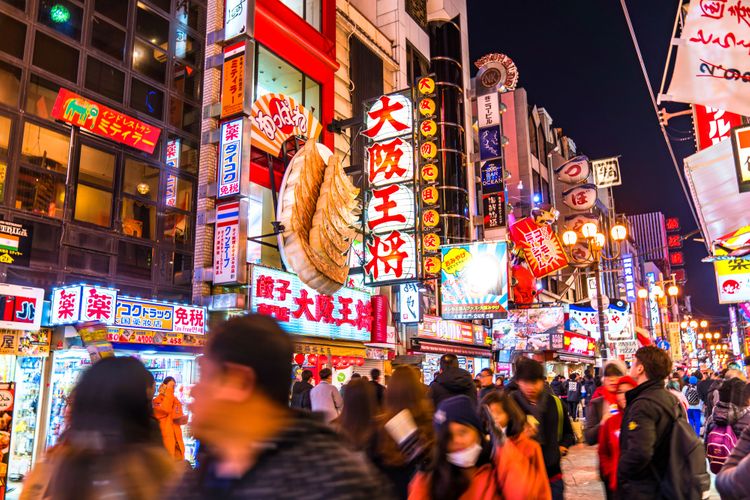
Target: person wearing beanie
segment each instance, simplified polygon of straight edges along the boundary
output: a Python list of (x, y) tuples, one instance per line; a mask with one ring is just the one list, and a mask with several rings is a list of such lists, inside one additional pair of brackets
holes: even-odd
[(701, 424), (703, 409), (703, 403), (700, 398), (697, 388), (698, 380), (694, 375), (689, 377), (687, 385), (683, 387), (682, 392), (688, 403), (688, 420), (698, 436), (700, 436)]
[(551, 499), (549, 487), (544, 477), (540, 477), (510, 440), (493, 438), (485, 432), (476, 408), (476, 402), (467, 396), (460, 395), (444, 399), (439, 405), (432, 420), (436, 438), (436, 447), (432, 462), (427, 470), (418, 472), (413, 478), (409, 488), (409, 500), (490, 500), (498, 498), (511, 499)]
[(515, 374), (514, 379), (507, 387), (509, 394), (523, 411), (532, 427), (534, 438), (541, 446), (546, 469), (550, 484), (553, 499), (564, 499), (564, 485), (561, 466), (561, 458), (576, 441), (566, 405), (549, 391), (544, 388), (544, 369), (540, 363), (527, 357), (520, 357), (515, 364)]
[(586, 420), (584, 430), (584, 439), (588, 445), (597, 445), (600, 427), (611, 415), (610, 410), (617, 408), (617, 384), (620, 378), (628, 373), (624, 362), (618, 359), (613, 359), (606, 362), (602, 370), (602, 385), (596, 389), (588, 406), (586, 413)]
[(599, 426), (598, 449), (600, 475), (604, 484), (607, 500), (614, 499), (617, 486), (617, 466), (619, 459), (619, 438), (623, 415), (626, 404), (625, 393), (639, 385), (631, 376), (622, 376), (616, 383), (616, 408), (607, 411), (611, 416)]

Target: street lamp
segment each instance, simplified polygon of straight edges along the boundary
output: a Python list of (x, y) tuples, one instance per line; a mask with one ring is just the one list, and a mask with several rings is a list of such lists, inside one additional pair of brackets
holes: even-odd
[(688, 326), (688, 322), (686, 321), (682, 321), (680, 325), (681, 329), (686, 330)]
[(694, 329), (698, 327), (698, 322), (694, 320), (691, 320), (689, 323), (690, 327)]
[(715, 332), (713, 335), (713, 338), (716, 340), (718, 340), (720, 337), (721, 336), (719, 332)]
[(667, 289), (667, 294), (672, 297), (678, 296), (679, 292), (679, 288), (678, 286), (673, 284), (674, 285), (670, 285)]
[(649, 294), (647, 289), (643, 288), (640, 288), (638, 291), (638, 298), (643, 299), (647, 299)]
[(702, 328), (706, 328), (708, 325), (708, 321), (706, 320), (701, 320), (700, 323), (700, 327)]
[[(604, 233), (600, 232), (597, 224), (593, 222), (587, 222), (581, 226), (581, 232), (590, 250), (590, 256), (586, 258), (579, 258), (571, 253), (572, 247), (578, 242), (578, 235), (573, 231), (565, 231), (562, 236), (563, 242), (568, 250), (569, 262), (580, 265), (593, 265), (596, 282), (596, 301), (598, 316), (600, 339), (600, 348), (603, 358), (607, 359), (605, 332), (605, 320), (601, 290), (601, 261), (614, 261), (620, 258), (621, 250), (621, 244), (627, 237), (627, 228), (621, 224), (615, 224), (610, 230), (610, 238), (616, 245), (609, 256), (605, 250), (607, 239)], [(640, 289), (637, 294), (641, 295)]]

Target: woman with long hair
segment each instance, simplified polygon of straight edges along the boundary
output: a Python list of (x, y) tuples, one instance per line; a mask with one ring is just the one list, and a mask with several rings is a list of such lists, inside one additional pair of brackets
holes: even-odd
[(331, 423), (352, 448), (358, 451), (363, 451), (370, 454), (376, 427), (375, 420), (377, 405), (375, 391), (371, 384), (360, 377), (352, 380), (347, 384), (343, 399), (344, 403), (342, 413)]
[(409, 500), (493, 500), (498, 498), (509, 499), (551, 499), (550, 488), (546, 475), (540, 475), (536, 469), (532, 468), (511, 440), (496, 436), (493, 440), (484, 431), (474, 403), (468, 396), (454, 396), (441, 402), (433, 419), (436, 435), (436, 444), (433, 460), (428, 469), (417, 473), (411, 483), (409, 493)]
[(83, 373), (77, 385), (71, 402), (68, 425), (58, 445), (49, 451), (44, 461), (37, 464), (25, 482), (21, 500), (95, 500), (114, 497), (130, 500), (154, 500), (160, 498), (175, 475), (174, 463), (153, 435), (151, 396), (153, 392), (153, 378), (140, 361), (129, 357), (103, 359), (95, 363)]

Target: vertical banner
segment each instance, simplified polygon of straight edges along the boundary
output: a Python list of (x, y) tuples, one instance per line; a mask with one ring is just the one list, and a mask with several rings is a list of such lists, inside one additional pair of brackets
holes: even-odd
[(242, 117), (221, 123), (221, 128), (217, 182), (217, 198), (224, 198), (243, 194), (247, 192), (247, 185), (249, 181), (243, 173), (243, 166), (249, 162), (249, 141), (245, 136), (248, 132)]
[(482, 184), (483, 212), (485, 229), (494, 229), (506, 226), (505, 195), (504, 175), (501, 159), (482, 162), (480, 172)]
[[(180, 165), (181, 141), (178, 137), (168, 140), (167, 144), (166, 163), (169, 168), (175, 169), (179, 169)], [(176, 206), (176, 191), (177, 177), (170, 173), (167, 176), (165, 199), (165, 205), (171, 207)]]
[(5, 382), (0, 384), (0, 424), (0, 448), (3, 452), (0, 461), (0, 499), (5, 499), (8, 492), (8, 479), (9, 451), (14, 425), (13, 419), (15, 395), (15, 382)]
[(693, 115), (696, 139), (697, 150), (699, 151), (731, 137), (731, 129), (742, 125), (742, 116), (722, 109), (714, 108), (697, 104), (693, 106)]
[(236, 200), (218, 204), (216, 210), (216, 228), (214, 238), (214, 273), (213, 280), (214, 284), (245, 283), (247, 278), (247, 266), (246, 261), (248, 204), (247, 200)]
[(222, 89), (221, 102), (221, 119), (241, 114), (250, 115), (252, 101), (252, 81), (253, 67), (252, 60), (246, 56), (253, 53), (253, 43), (249, 40), (243, 40), (224, 48), (223, 55)]
[(625, 280), (626, 298), (628, 303), (635, 303), (637, 300), (637, 295), (635, 283), (634, 265), (633, 254), (623, 254), (622, 259), (624, 279)]

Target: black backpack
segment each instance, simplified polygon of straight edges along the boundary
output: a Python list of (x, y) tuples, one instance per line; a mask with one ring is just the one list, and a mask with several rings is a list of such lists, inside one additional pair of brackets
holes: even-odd
[(710, 490), (710, 477), (707, 471), (705, 450), (701, 441), (688, 421), (681, 403), (675, 401), (675, 406), (669, 407), (657, 399), (645, 397), (649, 401), (659, 405), (671, 415), (673, 422), (671, 433), (662, 439), (669, 439), (669, 462), (663, 477), (659, 477), (661, 498), (680, 500), (702, 500), (704, 492)]
[(686, 398), (690, 406), (694, 406), (700, 404), (700, 396), (695, 386), (689, 384), (686, 391)]

